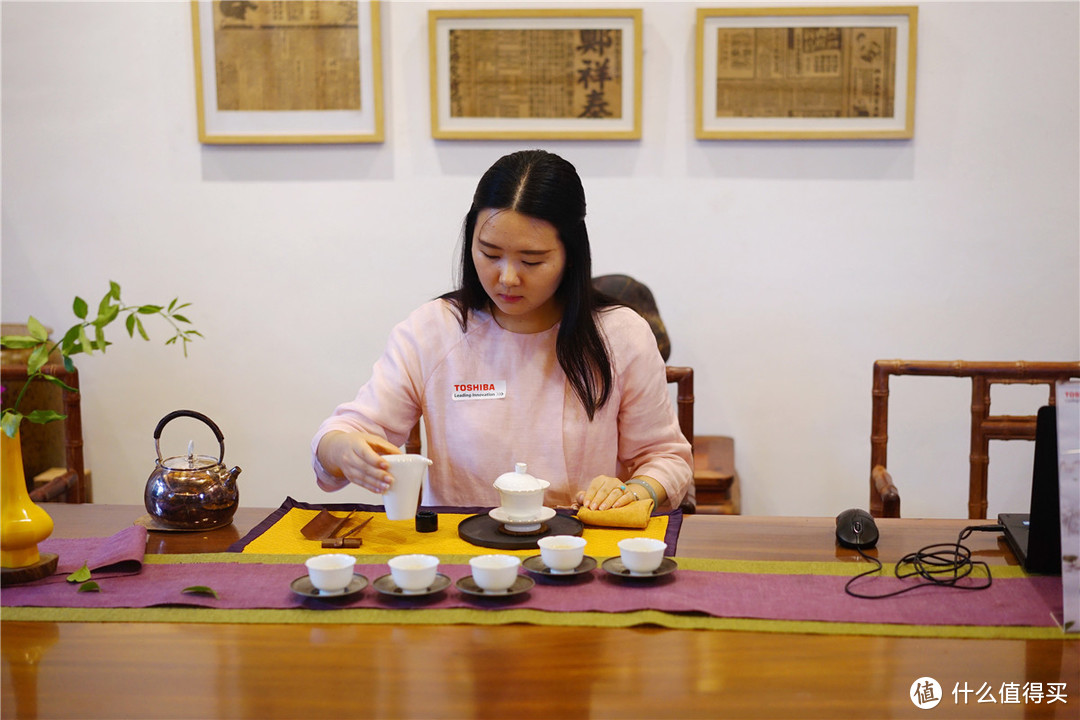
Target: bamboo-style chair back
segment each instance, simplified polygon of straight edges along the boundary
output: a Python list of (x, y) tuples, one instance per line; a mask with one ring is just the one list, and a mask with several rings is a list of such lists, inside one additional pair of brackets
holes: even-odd
[(870, 497), (870, 512), (876, 517), (900, 517), (900, 495), (887, 468), (889, 377), (896, 375), (968, 377), (972, 383), (969, 490), (968, 518), (985, 518), (987, 511), (987, 485), (989, 458), (989, 441), (994, 440), (1035, 440), (1036, 415), (990, 415), (990, 390), (994, 384), (1015, 384), (1048, 385), (1050, 405), (1056, 402), (1056, 381), (1080, 377), (1080, 362), (986, 362), (879, 360), (873, 366)]
[[(33, 502), (57, 502), (80, 503), (88, 501), (89, 490), (84, 463), (81, 412), (81, 401), (78, 368), (67, 369), (55, 353), (42, 368), (43, 373), (58, 378), (72, 390), (64, 389), (60, 391), (63, 415), (64, 471), (39, 488), (28, 488)], [(29, 381), (25, 362), (0, 365), (0, 381), (10, 389)], [(28, 422), (24, 422), (20, 431), (25, 454), (27, 437), (33, 434), (34, 427)], [(55, 391), (56, 387), (41, 379), (33, 381), (45, 391)]]

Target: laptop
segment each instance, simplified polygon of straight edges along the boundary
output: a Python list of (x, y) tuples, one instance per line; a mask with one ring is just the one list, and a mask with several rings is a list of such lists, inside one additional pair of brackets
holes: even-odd
[(999, 513), (998, 520), (1002, 526), (1005, 538), (1020, 563), (1027, 572), (1050, 575), (1060, 575), (1062, 568), (1060, 525), (1060, 492), (1058, 474), (1056, 411), (1055, 406), (1045, 406), (1038, 411), (1037, 419), (1030, 513)]

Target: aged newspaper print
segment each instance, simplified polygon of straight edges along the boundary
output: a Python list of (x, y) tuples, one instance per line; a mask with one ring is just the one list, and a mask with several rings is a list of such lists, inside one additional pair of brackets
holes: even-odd
[(466, 118), (623, 118), (622, 31), (617, 29), (576, 30), (552, 29), (452, 29), (449, 34), (450, 117)]
[(716, 117), (877, 118), (895, 116), (895, 56), (897, 37), (896, 27), (818, 27), (760, 28), (723, 28), (718, 30)]
[(323, 0), (219, 0), (214, 3), (214, 38), (218, 107), (219, 111), (275, 111), (360, 110), (360, 55), (358, 31), (358, 2), (354, 0), (335, 1)]

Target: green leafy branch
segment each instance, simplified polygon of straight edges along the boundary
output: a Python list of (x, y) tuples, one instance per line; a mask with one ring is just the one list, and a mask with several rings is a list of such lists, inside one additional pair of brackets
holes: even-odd
[(59, 341), (50, 341), (48, 331), (43, 324), (31, 315), (27, 323), (28, 335), (9, 335), (0, 337), (0, 345), (10, 349), (30, 349), (27, 365), (27, 381), (10, 407), (3, 410), (0, 423), (5, 434), (13, 438), (23, 419), (41, 424), (63, 419), (64, 415), (51, 410), (36, 410), (24, 413), (19, 409), (25, 393), (34, 380), (42, 379), (69, 391), (77, 391), (61, 380), (43, 370), (53, 352), (59, 350), (65, 368), (70, 372), (75, 368), (70, 356), (82, 353), (90, 355), (97, 351), (104, 354), (111, 343), (106, 339), (105, 328), (124, 315), (124, 322), (128, 335), (133, 338), (137, 332), (144, 341), (149, 339), (143, 320), (155, 315), (164, 319), (175, 332), (164, 344), (181, 344), (186, 358), (188, 343), (203, 335), (190, 326), (192, 322), (180, 312), (191, 305), (175, 298), (167, 305), (125, 305), (121, 298), (121, 288), (116, 282), (110, 281), (110, 287), (98, 304), (96, 317), (90, 318), (90, 306), (83, 298), (76, 296), (73, 303), (73, 312), (79, 322), (70, 327)]

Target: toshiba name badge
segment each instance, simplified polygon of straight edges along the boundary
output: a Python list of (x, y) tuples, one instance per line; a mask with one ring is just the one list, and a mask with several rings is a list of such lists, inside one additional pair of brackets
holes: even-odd
[(452, 385), (452, 397), (453, 401), (476, 400), (492, 400), (506, 398), (506, 380), (456, 384)]

